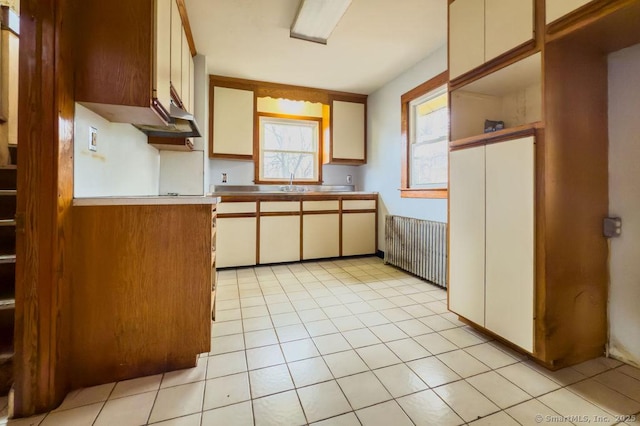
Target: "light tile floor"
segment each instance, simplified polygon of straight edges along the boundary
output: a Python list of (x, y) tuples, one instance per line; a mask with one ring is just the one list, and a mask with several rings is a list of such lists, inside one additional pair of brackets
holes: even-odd
[[(43, 416), (7, 422), (11, 425), (113, 425), (122, 426), (152, 424), (169, 426), (248, 425), (394, 425), (529, 425), (558, 423), (627, 424), (640, 425), (640, 400), (640, 370), (610, 359), (601, 358), (555, 372), (549, 372), (458, 321), (456, 316), (446, 311), (446, 291), (386, 265), (375, 257), (219, 271), (216, 321), (212, 326), (212, 352), (199, 356), (197, 368), (88, 388), (70, 393), (59, 408)], [(0, 424), (6, 424), (6, 398), (0, 400)]]

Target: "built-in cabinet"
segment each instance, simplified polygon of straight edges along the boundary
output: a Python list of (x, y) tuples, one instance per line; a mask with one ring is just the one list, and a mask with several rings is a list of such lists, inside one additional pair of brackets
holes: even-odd
[[(476, 31), (476, 37), (486, 37), (485, 47), (474, 45), (470, 36), (468, 56), (477, 60), (450, 82), (451, 116), (449, 214), (449, 309), (458, 314), (462, 320), (526, 353), (545, 366), (556, 369), (603, 355), (607, 341), (607, 241), (602, 232), (602, 220), (608, 213), (607, 56), (602, 52), (612, 52), (640, 42), (637, 24), (640, 13), (640, 1), (581, 1), (547, 0), (521, 4), (514, 14), (529, 13), (533, 28), (541, 29), (532, 43), (525, 43), (493, 59), (486, 57), (489, 30)], [(459, 29), (466, 18), (470, 23), (474, 14), (467, 9), (483, 3), (485, 22), (490, 13), (490, 2), (456, 0), (450, 3), (450, 65), (456, 68), (456, 50), (463, 52)], [(504, 128), (485, 129), (485, 120), (504, 121)], [(520, 2), (504, 6), (504, 12)]]
[(377, 195), (373, 194), (359, 196), (337, 196), (323, 195), (319, 198), (312, 196), (223, 196), (218, 208), (217, 230), (218, 236), (217, 264), (218, 268), (266, 264), (346, 256), (376, 254)]
[(534, 39), (534, 16), (533, 12), (534, 0), (455, 0), (449, 7), (449, 73), (452, 80), (502, 55)]
[(546, 0), (546, 23), (549, 24), (589, 3), (594, 0)]
[(342, 204), (342, 255), (346, 256), (357, 255), (361, 255), (375, 253), (376, 247), (376, 234), (370, 230), (376, 228), (376, 220), (377, 216), (376, 207), (376, 200), (344, 200)]
[(450, 156), (450, 252), (451, 258), (450, 269), (451, 277), (450, 309), (528, 351), (533, 353), (534, 341), (534, 214), (535, 169), (534, 160), (534, 137), (529, 137), (454, 151)]
[(331, 106), (330, 144), (328, 148), (328, 155), (325, 155), (324, 162), (338, 164), (362, 164), (366, 162), (366, 103), (332, 99)]
[[(189, 112), (193, 112), (193, 90), (194, 70), (191, 52), (177, 0), (148, 0), (132, 2), (124, 0), (116, 0), (105, 2), (79, 2), (77, 15), (83, 17), (73, 24), (76, 31), (75, 44), (75, 100), (110, 121), (134, 124), (138, 126), (158, 126), (165, 129), (170, 120), (170, 104), (174, 103)], [(171, 142), (163, 143), (149, 142), (165, 149), (191, 149), (186, 139), (182, 138), (180, 143)]]
[[(210, 149), (210, 157), (253, 161), (257, 155), (255, 151), (259, 145), (259, 127), (258, 112), (300, 117), (317, 117), (322, 119), (322, 145), (320, 152), (323, 164), (341, 164), (358, 165), (366, 163), (366, 95), (328, 91), (324, 90), (210, 75), (210, 110), (211, 114)], [(321, 105), (321, 114), (309, 113), (317, 105)], [(261, 102), (269, 107), (267, 111), (260, 111)]]
[(259, 263), (264, 264), (299, 261), (301, 257), (300, 243), (301, 239), (300, 230), (300, 201), (260, 201), (259, 234), (259, 254), (260, 258)]
[(242, 266), (255, 265), (257, 257), (256, 253), (257, 239), (257, 205), (255, 201), (249, 201), (245, 202), (230, 202), (217, 204), (217, 245), (223, 249), (217, 251), (216, 258), (217, 266), (221, 268), (235, 266)]
[(337, 257), (340, 255), (340, 227), (339, 200), (328, 200), (324, 201), (302, 201), (303, 212), (302, 241), (303, 243), (302, 252), (304, 260), (313, 259)]
[(123, 205), (112, 199), (75, 199), (73, 210), (74, 230), (72, 241), (73, 276), (78, 285), (74, 290), (70, 308), (74, 322), (69, 339), (74, 368), (69, 378), (72, 389), (166, 372), (172, 370), (195, 367), (198, 355), (210, 351), (211, 339), (211, 319), (215, 286), (216, 218), (214, 199), (193, 197), (194, 204), (164, 204), (165, 199), (142, 198), (122, 200)]
[(209, 112), (212, 116), (212, 129), (210, 129), (213, 138), (212, 151), (214, 157), (222, 158), (227, 157), (241, 159), (252, 159), (254, 146), (254, 113), (255, 109), (254, 92), (250, 90), (213, 86), (212, 91), (212, 107)]

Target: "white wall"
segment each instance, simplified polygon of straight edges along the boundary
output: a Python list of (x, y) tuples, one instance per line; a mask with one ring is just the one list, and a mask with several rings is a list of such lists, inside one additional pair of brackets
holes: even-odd
[[(74, 197), (157, 195), (159, 190), (159, 169), (160, 161), (159, 151), (147, 143), (147, 136), (129, 124), (111, 123), (78, 103), (75, 110), (74, 153)], [(93, 152), (88, 149), (89, 126), (97, 128), (97, 152)]]
[(636, 45), (609, 55), (609, 212), (611, 216), (618, 216), (622, 218), (622, 235), (611, 240), (609, 313), (610, 329), (609, 349), (612, 356), (640, 366), (640, 310), (637, 305), (640, 300), (640, 246), (638, 240), (640, 233), (640, 145), (640, 54), (640, 45)]
[[(227, 173), (227, 185), (253, 185), (254, 173), (254, 163), (251, 161), (214, 159), (210, 161), (210, 185), (223, 185), (221, 181), (221, 173)], [(346, 185), (346, 179), (347, 175), (352, 175), (353, 183), (357, 189), (362, 189), (361, 172), (362, 166), (330, 165), (323, 165), (323, 185)]]
[(384, 220), (386, 214), (400, 215), (430, 220), (447, 221), (447, 200), (419, 199), (404, 199), (400, 197), (401, 175), (401, 95), (413, 88), (446, 70), (447, 66), (447, 53), (445, 45), (368, 97), (367, 137), (368, 161), (362, 168), (363, 191), (379, 191), (379, 249), (384, 251)]

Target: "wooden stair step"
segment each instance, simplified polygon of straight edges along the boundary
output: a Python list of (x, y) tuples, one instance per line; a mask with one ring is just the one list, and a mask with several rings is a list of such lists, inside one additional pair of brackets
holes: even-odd
[(0, 299), (0, 310), (15, 309), (15, 299)]
[(0, 166), (0, 188), (7, 189), (16, 189), (17, 185), (17, 165), (7, 165), (5, 166)]
[(11, 163), (12, 165), (16, 165), (17, 163), (17, 158), (18, 148), (17, 144), (15, 144), (9, 143), (8, 146), (11, 159)]
[(3, 254), (5, 255), (0, 255), (0, 264), (7, 263), (15, 263), (16, 259), (16, 255), (14, 254)]

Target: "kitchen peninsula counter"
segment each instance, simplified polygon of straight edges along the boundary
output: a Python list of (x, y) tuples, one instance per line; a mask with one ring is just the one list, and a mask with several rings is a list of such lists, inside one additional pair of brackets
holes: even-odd
[(198, 354), (210, 351), (212, 292), (215, 276), (215, 197), (161, 197), (104, 197), (75, 199), (73, 209), (73, 287), (71, 293), (73, 324), (71, 333), (73, 374), (72, 387), (77, 388), (161, 373), (195, 366)]

